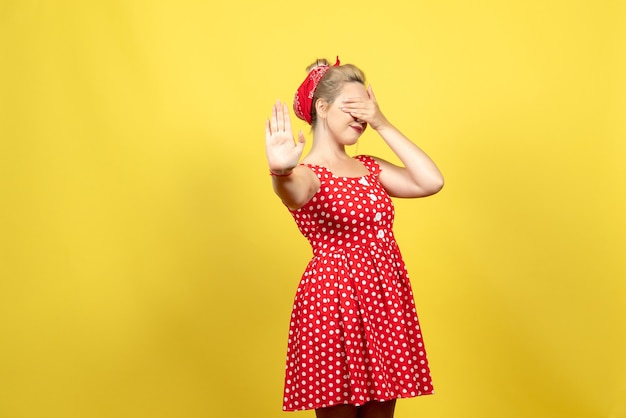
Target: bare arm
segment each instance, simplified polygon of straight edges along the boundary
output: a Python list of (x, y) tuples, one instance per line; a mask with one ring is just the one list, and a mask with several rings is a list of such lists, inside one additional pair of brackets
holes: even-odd
[(304, 205), (315, 193), (319, 187), (319, 181), (312, 171), (298, 164), (303, 151), (305, 141), (304, 134), (300, 130), (298, 142), (294, 142), (288, 106), (277, 101), (272, 110), (272, 117), (266, 121), (266, 153), (270, 171), (273, 175), (272, 179), (274, 191), (283, 202), (291, 209), (296, 209)]
[(368, 123), (381, 137), (398, 157), (404, 166), (400, 167), (381, 159), (376, 159), (381, 167), (380, 182), (391, 196), (408, 198), (429, 196), (438, 192), (443, 187), (444, 181), (442, 174), (430, 157), (389, 122), (379, 109), (371, 85), (368, 89), (369, 99), (351, 98), (345, 100), (342, 105), (342, 109), (353, 116)]

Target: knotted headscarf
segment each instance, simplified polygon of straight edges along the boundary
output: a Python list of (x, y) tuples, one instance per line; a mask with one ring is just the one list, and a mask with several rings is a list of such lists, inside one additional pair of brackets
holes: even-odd
[[(321, 79), (326, 73), (330, 67), (327, 65), (322, 65), (312, 69), (298, 89), (295, 95), (293, 107), (297, 117), (305, 121), (310, 125), (312, 122), (311, 111), (314, 94), (317, 87)], [(339, 66), (340, 64), (339, 58), (337, 56), (335, 66)]]

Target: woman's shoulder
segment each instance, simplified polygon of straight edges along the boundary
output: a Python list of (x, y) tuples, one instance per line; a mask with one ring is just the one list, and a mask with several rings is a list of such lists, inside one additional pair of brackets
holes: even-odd
[(375, 156), (369, 155), (362, 154), (355, 156), (354, 159), (358, 160), (373, 174), (378, 174), (380, 171), (380, 165), (379, 165), (377, 160)]
[(326, 169), (323, 166), (310, 161), (309, 161), (304, 160), (299, 163), (299, 166), (305, 167), (319, 178), (321, 177), (322, 173), (324, 173)]
[(301, 160), (299, 165), (306, 167), (316, 175), (321, 182), (326, 178), (332, 176), (331, 172), (326, 166), (322, 160), (314, 159), (316, 158), (308, 156)]

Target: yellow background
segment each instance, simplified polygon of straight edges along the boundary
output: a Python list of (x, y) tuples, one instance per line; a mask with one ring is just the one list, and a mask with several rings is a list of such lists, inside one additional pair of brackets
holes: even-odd
[[(539, 418), (626, 417), (626, 195), (626, 3), (617, 0), (523, 1), (251, 1), (84, 1), (2, 0), (0, 12), (0, 418), (281, 417), (282, 383), (288, 321), (294, 290), (311, 252), (289, 215), (272, 192), (264, 155), (264, 122), (276, 97), (290, 102), (308, 64), (317, 57), (340, 58), (363, 68), (386, 115), (436, 160), (447, 180), (442, 193), (423, 200), (397, 200), (396, 232), (412, 278), (437, 392), (434, 396), (400, 401), (396, 417)], [(371, 131), (351, 151), (395, 159)]]

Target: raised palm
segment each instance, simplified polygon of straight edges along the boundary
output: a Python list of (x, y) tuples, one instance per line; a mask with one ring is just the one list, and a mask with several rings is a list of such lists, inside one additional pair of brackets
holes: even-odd
[(270, 171), (277, 173), (289, 171), (298, 165), (304, 148), (305, 139), (304, 134), (300, 130), (297, 143), (293, 135), (289, 112), (287, 105), (277, 100), (272, 110), (272, 117), (266, 121), (266, 152)]

